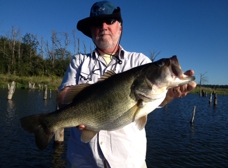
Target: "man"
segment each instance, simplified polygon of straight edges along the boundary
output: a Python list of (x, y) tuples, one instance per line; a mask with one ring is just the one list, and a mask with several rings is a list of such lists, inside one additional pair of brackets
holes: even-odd
[[(114, 6), (110, 1), (102, 1), (94, 4), (91, 9), (90, 13), (90, 17), (80, 20), (77, 25), (77, 29), (79, 30), (87, 36), (91, 38), (96, 46), (96, 49), (90, 54), (79, 54), (74, 57), (67, 70), (63, 79), (62, 83), (59, 88), (59, 100), (60, 104), (65, 94), (70, 86), (86, 83), (91, 84), (97, 82), (100, 77), (107, 71), (112, 70), (118, 73), (125, 71), (137, 66), (151, 62), (146, 56), (140, 53), (128, 52), (123, 49), (119, 44), (122, 32), (123, 21), (121, 15), (120, 8)], [(80, 141), (81, 130), (85, 128), (85, 125), (81, 125), (77, 128), (71, 128), (71, 134), (68, 141), (67, 158), (68, 162), (67, 167), (92, 168), (101, 168), (105, 167), (120, 168), (139, 168), (146, 167), (145, 159), (146, 153), (146, 140), (145, 129), (139, 131), (135, 123), (131, 123), (123, 128), (115, 131), (101, 131), (88, 143), (84, 143)], [(165, 99), (161, 105), (164, 105), (175, 97), (185, 96), (190, 91), (196, 87), (196, 83), (192, 82), (191, 83), (169, 90)], [(185, 73), (192, 76), (195, 73), (191, 70)]]

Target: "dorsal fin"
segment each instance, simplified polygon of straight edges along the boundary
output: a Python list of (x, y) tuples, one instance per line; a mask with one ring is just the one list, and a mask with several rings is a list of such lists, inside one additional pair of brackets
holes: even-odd
[(110, 77), (116, 74), (114, 71), (108, 71), (104, 73), (98, 80), (98, 82), (104, 81), (105, 80)]
[(71, 86), (67, 91), (63, 99), (63, 104), (68, 104), (72, 102), (75, 96), (85, 88), (91, 85), (89, 84), (81, 84), (79, 85)]

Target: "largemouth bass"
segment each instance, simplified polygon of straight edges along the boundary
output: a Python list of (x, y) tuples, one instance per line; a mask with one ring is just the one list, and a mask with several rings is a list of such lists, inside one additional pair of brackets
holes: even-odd
[(45, 149), (52, 138), (55, 132), (61, 128), (74, 127), (83, 124), (87, 127), (82, 131), (81, 138), (82, 142), (88, 142), (101, 130), (110, 130), (108, 131), (119, 129), (134, 121), (140, 130), (144, 127), (147, 121), (147, 115), (160, 105), (165, 98), (168, 89), (187, 83), (195, 79), (195, 76), (186, 76), (181, 69), (177, 57), (173, 55), (173, 57), (136, 67), (124, 72), (117, 74), (110, 71), (104, 74), (98, 82), (92, 85), (86, 84), (69, 87), (63, 102), (70, 103), (63, 108), (53, 112), (45, 114), (34, 115), (25, 117), (20, 120), (22, 128), (29, 133), (35, 134), (35, 140), (37, 147), (41, 150)]

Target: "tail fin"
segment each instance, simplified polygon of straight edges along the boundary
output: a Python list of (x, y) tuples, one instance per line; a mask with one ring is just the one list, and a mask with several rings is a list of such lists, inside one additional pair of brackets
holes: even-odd
[(21, 125), (24, 130), (29, 133), (33, 133), (35, 136), (35, 140), (37, 147), (41, 150), (45, 149), (52, 138), (54, 134), (54, 131), (49, 130), (46, 125), (42, 122), (42, 118), (46, 116), (48, 114), (43, 114), (39, 115), (35, 115), (26, 117), (20, 119)]

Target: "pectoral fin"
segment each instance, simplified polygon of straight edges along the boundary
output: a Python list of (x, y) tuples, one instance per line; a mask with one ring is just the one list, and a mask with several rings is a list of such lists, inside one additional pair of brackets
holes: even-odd
[(90, 130), (83, 129), (85, 130), (82, 130), (81, 139), (82, 142), (87, 143), (99, 132), (95, 132)]
[(145, 126), (147, 122), (147, 115), (146, 115), (142, 117), (137, 120), (136, 121), (136, 125), (138, 126), (139, 130), (142, 130)]

